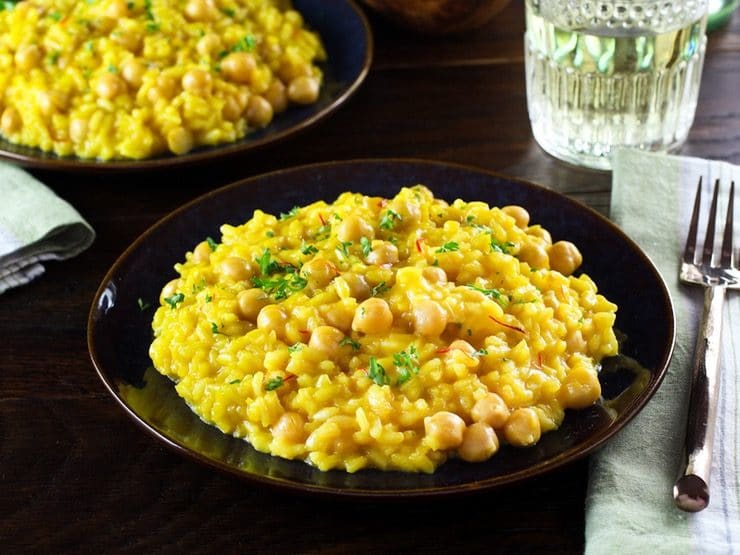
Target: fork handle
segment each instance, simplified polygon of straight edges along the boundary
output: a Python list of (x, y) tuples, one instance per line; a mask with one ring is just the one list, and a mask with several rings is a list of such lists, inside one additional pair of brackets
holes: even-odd
[(709, 286), (705, 290), (703, 317), (695, 349), (690, 398), (686, 430), (684, 460), (681, 475), (674, 485), (673, 493), (676, 506), (684, 511), (697, 512), (705, 508), (709, 502), (709, 483), (714, 432), (717, 408), (720, 373), (720, 344), (723, 309), (726, 288), (721, 286)]

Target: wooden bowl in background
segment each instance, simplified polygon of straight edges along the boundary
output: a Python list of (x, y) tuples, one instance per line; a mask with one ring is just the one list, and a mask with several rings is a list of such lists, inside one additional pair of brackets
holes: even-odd
[(441, 35), (457, 33), (474, 29), (481, 26), (489, 21), (509, 4), (510, 0), (360, 0), (366, 5), (397, 24), (421, 34)]

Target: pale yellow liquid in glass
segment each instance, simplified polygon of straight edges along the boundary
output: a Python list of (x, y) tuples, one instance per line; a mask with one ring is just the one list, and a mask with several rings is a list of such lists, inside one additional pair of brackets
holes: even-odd
[(617, 22), (584, 31), (577, 28), (562, 28), (562, 21), (548, 21), (539, 9), (540, 3), (526, 0), (527, 31), (525, 37), (528, 108), (535, 138), (546, 151), (567, 162), (599, 169), (610, 169), (609, 155), (617, 146), (633, 147), (656, 151), (673, 151), (685, 141), (694, 119), (705, 49), (705, 16), (681, 23), (677, 27), (652, 31)]

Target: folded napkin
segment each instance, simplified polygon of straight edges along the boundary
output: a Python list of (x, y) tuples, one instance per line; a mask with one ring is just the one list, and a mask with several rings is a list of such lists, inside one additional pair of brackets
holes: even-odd
[[(643, 248), (653, 261), (668, 284), (676, 311), (677, 329), (676, 349), (666, 377), (655, 396), (632, 422), (591, 458), (586, 510), (586, 554), (636, 553), (665, 554), (702, 553), (719, 554), (740, 553), (740, 445), (738, 435), (740, 376), (740, 293), (728, 291), (725, 308), (722, 340), (720, 397), (715, 435), (709, 506), (700, 513), (686, 513), (673, 506), (672, 487), (680, 469), (691, 376), (691, 365), (702, 308), (702, 287), (679, 285), (678, 270), (699, 175), (704, 175), (703, 207), (709, 207), (710, 185), (719, 177), (725, 186), (725, 196), (732, 178), (740, 187), (740, 167), (725, 163), (692, 158), (622, 150), (615, 154), (612, 188), (612, 219)], [(719, 203), (719, 212), (725, 216), (726, 196)], [(740, 233), (736, 232), (734, 245), (740, 245)], [(740, 216), (737, 197), (735, 207), (736, 220)]]
[(76, 210), (28, 173), (14, 166), (0, 163), (0, 294), (13, 287), (25, 284), (43, 273), (44, 269), (40, 262), (47, 260), (61, 260), (75, 256), (90, 246), (95, 238), (94, 231)]

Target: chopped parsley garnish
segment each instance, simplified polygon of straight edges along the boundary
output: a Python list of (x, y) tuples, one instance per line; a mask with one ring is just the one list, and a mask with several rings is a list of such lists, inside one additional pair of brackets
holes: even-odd
[(90, 40), (85, 43), (85, 49), (90, 52), (94, 52), (94, 43)]
[(118, 68), (114, 65), (113, 64), (109, 64), (107, 67), (107, 71), (114, 74), (118, 72)]
[(303, 240), (300, 249), (301, 253), (305, 255), (314, 254), (319, 252), (319, 249), (313, 245), (309, 244), (306, 244)]
[(349, 258), (349, 248), (353, 243), (350, 241), (346, 242), (341, 242), (337, 249), (345, 258)]
[(49, 54), (48, 58), (50, 65), (56, 65), (60, 56), (60, 51), (53, 51), (53, 52)]
[(260, 265), (261, 276), (266, 277), (276, 273), (282, 272), (291, 273), (295, 273), (296, 268), (289, 264), (282, 264), (276, 260), (272, 259), (269, 249), (264, 249), (263, 254), (254, 260)]
[(0, 3), (0, 11), (8, 10), (12, 10), (16, 5), (16, 1), (3, 1), (1, 2)]
[(349, 346), (355, 351), (359, 351), (361, 347), (361, 344), (357, 341), (353, 340), (351, 337), (347, 336), (340, 341), (339, 345), (342, 346)]
[(135, 8), (135, 3), (132, 1), (128, 1), (127, 4), (127, 8), (130, 10), (134, 10)]
[(164, 299), (165, 302), (173, 309), (177, 307), (177, 305), (183, 301), (185, 297), (183, 293), (180, 292), (173, 295)]
[(481, 348), (472, 354), (472, 356), (477, 357), (488, 355), (488, 350), (484, 348)]
[(281, 300), (286, 298), (292, 294), (305, 288), (308, 282), (305, 278), (296, 273), (291, 273), (284, 277), (273, 278), (261, 277), (253, 277), (252, 282), (253, 286), (263, 289), (268, 295), (272, 295), (275, 300)]
[(271, 230), (269, 230), (265, 233), (266, 237), (270, 238), (274, 237), (274, 232)]
[(491, 252), (498, 252), (504, 254), (508, 254), (510, 249), (514, 247), (514, 243), (510, 242), (501, 242), (492, 237), (491, 240)]
[(210, 294), (206, 294), (205, 299), (206, 303), (210, 303), (211, 302), (213, 298)]
[(467, 224), (472, 224), (475, 219), (475, 215), (470, 214), (466, 216), (466, 220), (465, 220)]
[(288, 347), (289, 354), (290, 353), (294, 353), (299, 351), (303, 349), (304, 345), (304, 344), (300, 342), (297, 342), (292, 345)]
[(214, 239), (209, 236), (206, 239), (206, 241), (211, 250), (212, 251), (216, 251), (218, 244)]
[(414, 345), (409, 347), (408, 351), (401, 351), (393, 355), (393, 359), (397, 372), (397, 385), (401, 385), (410, 379), (415, 374), (419, 373), (419, 368), (418, 353)]
[(137, 299), (137, 304), (141, 312), (147, 309), (151, 306), (148, 302), (144, 301), (141, 297)]
[(363, 236), (360, 240), (361, 249), (362, 249), (363, 256), (367, 257), (372, 251), (372, 244), (371, 240), (367, 237)]
[(284, 384), (284, 380), (282, 376), (278, 376), (271, 379), (267, 382), (265, 386), (265, 390), (270, 391), (276, 390)]
[(242, 39), (235, 44), (231, 49), (232, 52), (249, 52), (253, 50), (256, 44), (256, 38), (250, 35), (245, 35)]
[(57, 11), (54, 11), (49, 13), (48, 17), (53, 20), (57, 22), (59, 22), (62, 18), (62, 17), (61, 13)]
[(332, 217), (335, 219), (339, 221), (343, 221), (343, 218), (338, 214), (333, 212)]
[(226, 15), (233, 18), (235, 15), (235, 10), (232, 8), (222, 8), (221, 11)]
[(390, 289), (387, 285), (385, 281), (383, 281), (378, 284), (372, 288), (371, 295), (374, 297), (382, 294)]
[(379, 224), (382, 229), (392, 230), (396, 225), (396, 223), (401, 221), (401, 216), (396, 212), (388, 208), (382, 215)]
[(279, 220), (285, 220), (295, 216), (299, 213), (301, 207), (295, 206), (287, 213), (282, 213), (282, 211), (279, 215)]
[(211, 330), (213, 334), (220, 334), (219, 327), (217, 324), (212, 322), (211, 325)]
[(370, 365), (368, 371), (368, 377), (376, 384), (381, 386), (390, 384), (390, 379), (387, 375), (383, 366), (378, 362), (376, 358), (371, 356), (370, 359)]
[(151, 21), (146, 23), (146, 31), (152, 33), (157, 31), (161, 28), (160, 27), (159, 23), (153, 22)]
[(195, 294), (202, 290), (206, 287), (206, 282), (205, 277), (201, 277), (200, 281), (199, 282), (192, 285), (192, 293)]
[(239, 384), (241, 381), (241, 379), (235, 379), (228, 382), (226, 382), (230, 385)]
[(456, 241), (451, 241), (444, 244), (434, 252), (441, 253), (457, 251), (459, 250), (459, 245)]
[(469, 284), (465, 286), (476, 291), (477, 291), (494, 300), (503, 306), (507, 305), (509, 301), (508, 297), (503, 293), (497, 289), (494, 288), (490, 289), (483, 288), (472, 284)]
[(316, 238), (323, 238), (328, 237), (331, 231), (331, 226), (329, 223), (325, 223), (319, 227), (317, 231)]

